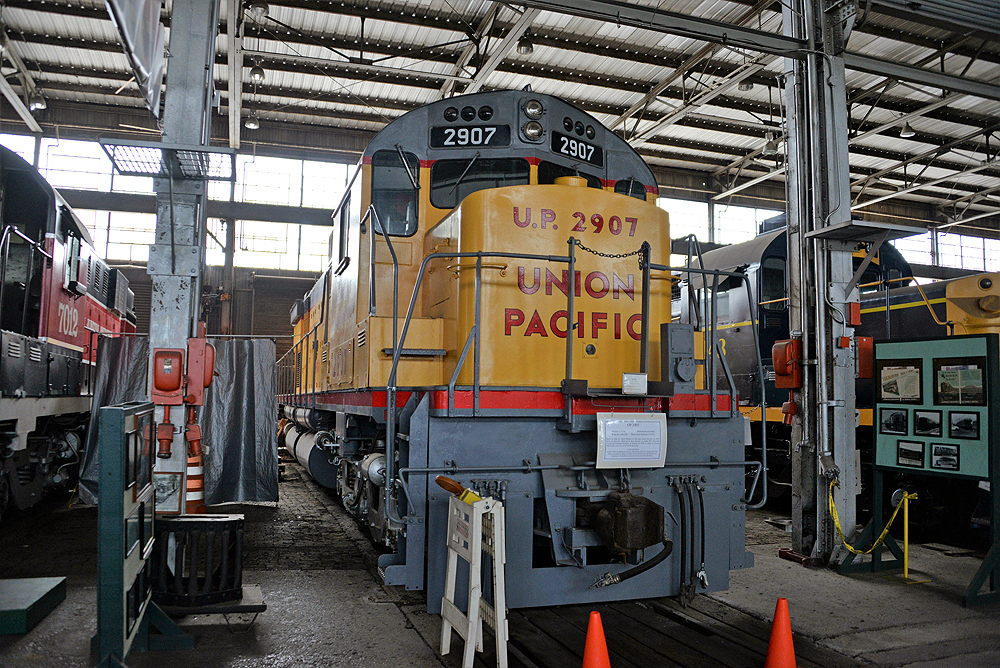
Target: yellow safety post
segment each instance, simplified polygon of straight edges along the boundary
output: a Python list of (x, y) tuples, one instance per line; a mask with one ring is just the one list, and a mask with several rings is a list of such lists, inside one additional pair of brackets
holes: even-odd
[(904, 556), (903, 563), (903, 570), (904, 580), (909, 580), (908, 569), (908, 536), (909, 532), (908, 511), (909, 500), (917, 500), (917, 492), (911, 493), (904, 493), (902, 500), (904, 518), (904, 525), (903, 552)]

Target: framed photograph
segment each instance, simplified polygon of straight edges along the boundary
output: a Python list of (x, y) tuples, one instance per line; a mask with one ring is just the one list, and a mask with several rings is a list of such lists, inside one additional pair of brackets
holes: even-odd
[(924, 468), (924, 443), (922, 442), (899, 440), (897, 446), (897, 465), (902, 466), (916, 468)]
[(979, 440), (980, 436), (980, 424), (978, 412), (969, 412), (949, 411), (949, 437), (954, 439), (975, 440)]
[(153, 484), (155, 488), (155, 507), (157, 512), (164, 514), (181, 514), (184, 500), (183, 478), (184, 474), (180, 472), (153, 472)]
[(918, 436), (931, 436), (942, 437), (942, 412), (935, 410), (914, 410), (914, 416), (913, 435)]
[(893, 435), (907, 435), (909, 419), (907, 409), (887, 408), (881, 408), (879, 416), (879, 433)]
[(125, 538), (124, 551), (125, 557), (128, 557), (136, 547), (138, 547), (141, 541), (142, 519), (140, 505), (125, 521)]
[(124, 475), (126, 489), (133, 489), (133, 501), (135, 500), (136, 482), (136, 463), (138, 455), (136, 434), (134, 432), (125, 434), (124, 443), (125, 462)]
[(918, 404), (923, 403), (922, 386), (922, 359), (885, 359), (877, 361), (876, 378), (878, 383), (877, 390), (877, 397), (879, 402), (909, 403)]
[(936, 443), (931, 445), (931, 469), (958, 471), (960, 467), (959, 446), (955, 444), (946, 444)]
[(153, 446), (155, 442), (153, 438), (153, 413), (151, 411), (137, 415), (137, 430), (129, 436), (135, 440), (135, 469), (134, 478), (136, 482), (133, 492), (133, 503), (138, 499), (152, 483), (153, 459), (154, 461)]
[(148, 558), (151, 552), (155, 537), (154, 532), (154, 503), (152, 498), (141, 506), (143, 510), (142, 516), (143, 524), (142, 530), (143, 548), (143, 558)]
[(986, 396), (984, 385), (986, 358), (982, 357), (973, 358), (950, 358), (934, 359), (934, 381), (935, 403), (946, 405), (963, 405), (982, 406), (986, 405)]

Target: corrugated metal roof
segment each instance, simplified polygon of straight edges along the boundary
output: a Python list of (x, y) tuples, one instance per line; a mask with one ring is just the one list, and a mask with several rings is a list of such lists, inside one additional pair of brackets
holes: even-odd
[[(255, 87), (248, 78), (255, 59), (248, 56), (240, 80), (244, 113), (257, 109), (263, 121), (371, 132), (408, 109), (435, 100), (469, 42), (464, 41), (497, 6), (496, 34), (481, 41), (479, 56), (491, 55), (521, 10), (486, 0), (344, 0), (326, 5), (272, 0), (269, 19), (260, 24), (246, 20), (242, 48), (261, 52), (266, 81)], [(542, 10), (527, 31), (536, 43), (530, 56), (511, 50), (482, 82), (485, 89), (525, 87), (565, 98), (591, 111), (609, 126), (706, 43), (690, 38)], [(734, 85), (715, 99), (690, 110), (686, 119), (661, 127), (656, 121), (682, 104), (680, 90), (688, 97), (716, 84), (754, 55), (722, 45), (684, 77), (675, 77), (668, 90), (642, 106), (643, 120), (626, 122), (628, 132), (652, 129), (651, 141), (639, 147), (653, 164), (711, 172), (741, 156), (761, 150), (767, 130), (780, 134), (783, 58), (774, 58), (740, 90)], [(8, 0), (2, 17), (13, 46), (50, 99), (132, 109), (140, 102), (134, 84), (112, 95), (132, 75), (101, 0)], [(957, 95), (937, 111), (906, 118), (916, 137), (899, 138), (900, 118), (939, 100), (942, 90), (901, 82), (851, 108), (854, 132), (894, 123), (894, 128), (852, 143), (851, 163), (855, 180), (974, 131), (1000, 117), (1000, 101)], [(969, 62), (983, 41), (936, 26), (915, 15), (878, 13), (878, 7), (898, 0), (877, 0), (847, 44), (851, 52), (1000, 83), (1000, 39), (983, 45), (977, 61)], [(748, 14), (752, 0), (639, 0), (632, 4), (731, 23)], [(984, 136), (970, 139), (944, 155), (907, 165), (907, 177), (922, 171), (925, 179), (938, 179), (984, 159)], [(942, 200), (997, 181), (1000, 168), (955, 178), (951, 186), (927, 190)], [(846, 76), (849, 98), (887, 83), (884, 76), (848, 70)], [(227, 39), (223, 32), (217, 40), (218, 59), (213, 73), (227, 106), (229, 97)], [(767, 10), (744, 21), (747, 27), (780, 34), (782, 15)], [(749, 163), (740, 174), (751, 178), (771, 168), (771, 163)], [(930, 0), (935, 8), (973, 0)], [(937, 55), (942, 44), (953, 44), (942, 61)], [(471, 77), (478, 69), (474, 59), (464, 70)], [(363, 66), (347, 62), (363, 54)], [(920, 191), (903, 197), (921, 199)]]

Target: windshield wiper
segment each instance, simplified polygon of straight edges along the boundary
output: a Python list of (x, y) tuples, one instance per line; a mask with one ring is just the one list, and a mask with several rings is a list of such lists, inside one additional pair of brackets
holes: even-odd
[(469, 163), (461, 175), (450, 190), (449, 189), (449, 194), (454, 192), (465, 178), (469, 171), (475, 163), (480, 157), (480, 153), (477, 151), (471, 159)]

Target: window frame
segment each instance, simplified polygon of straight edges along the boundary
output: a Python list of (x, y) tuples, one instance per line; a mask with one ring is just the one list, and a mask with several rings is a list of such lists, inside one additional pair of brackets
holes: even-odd
[[(401, 152), (404, 162), (394, 167), (406, 170), (408, 166), (417, 182), (417, 187), (411, 189), (413, 209), (413, 230), (407, 233), (394, 232), (391, 223), (385, 231), (388, 236), (403, 238), (411, 237), (419, 231), (420, 212), (419, 179), (420, 160), (416, 154), (408, 151), (399, 151), (388, 149), (379, 149), (372, 154), (371, 165), (371, 203), (377, 214), (372, 226), (373, 232), (381, 236), (382, 232), (376, 225), (382, 223), (383, 214), (376, 202), (379, 182), (378, 171), (384, 165), (377, 165), (376, 160), (383, 154), (399, 157)], [(407, 210), (407, 225), (411, 219)]]

